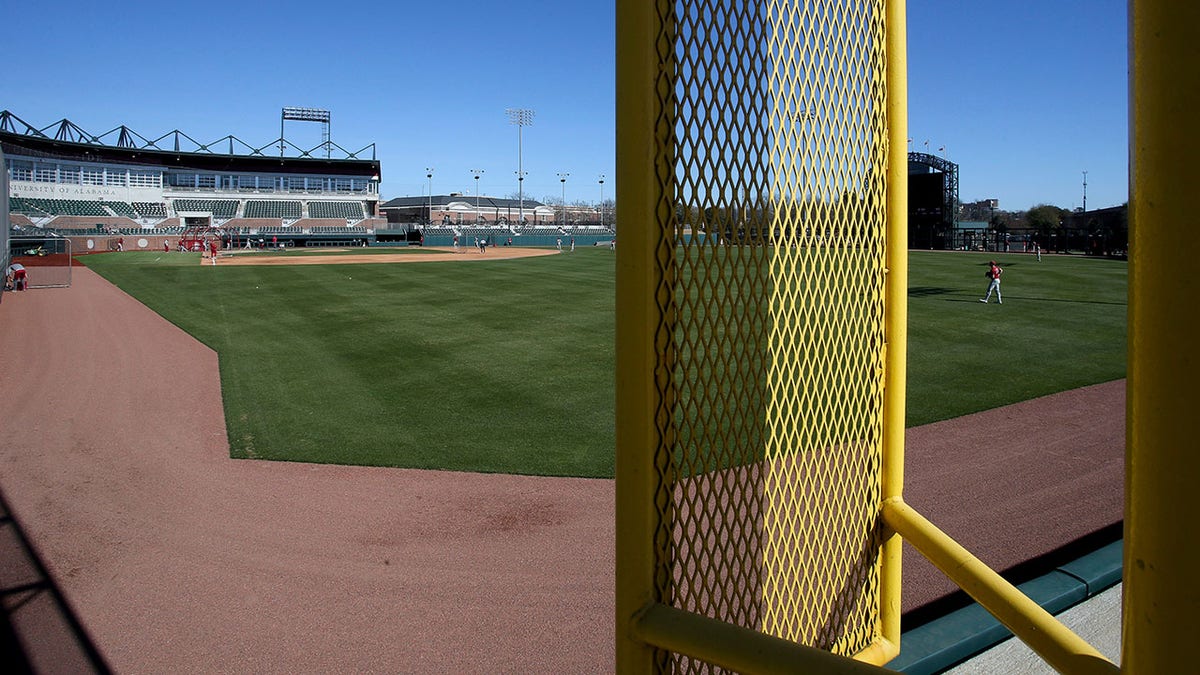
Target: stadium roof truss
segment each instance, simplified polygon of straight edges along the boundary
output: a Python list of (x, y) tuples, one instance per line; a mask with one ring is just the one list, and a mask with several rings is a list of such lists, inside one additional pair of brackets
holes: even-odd
[[(14, 134), (104, 147), (198, 153), (269, 157), (263, 150), (279, 150), (283, 145), (299, 153), (293, 157), (304, 158), (318, 158), (317, 151), (329, 152), (332, 147), (345, 155), (339, 159), (359, 160), (368, 158), (363, 155), (370, 150), (370, 160), (376, 160), (374, 143), (352, 152), (327, 139), (311, 149), (303, 150), (281, 137), (259, 147), (252, 146), (232, 135), (226, 136), (208, 143), (199, 142), (177, 129), (150, 141), (123, 124), (100, 135), (93, 135), (66, 118), (40, 129), (29, 124), (8, 110), (0, 111), (0, 131)], [(163, 147), (158, 144), (170, 138), (172, 147)], [(115, 142), (107, 140), (115, 135)], [(225, 147), (229, 152), (222, 152)]]

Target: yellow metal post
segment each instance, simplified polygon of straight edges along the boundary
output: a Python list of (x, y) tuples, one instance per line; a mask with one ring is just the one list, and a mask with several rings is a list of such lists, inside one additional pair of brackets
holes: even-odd
[(656, 300), (664, 278), (657, 258), (663, 237), (657, 211), (664, 198), (664, 190), (657, 176), (664, 146), (661, 98), (656, 90), (662, 70), (657, 48), (663, 24), (654, 1), (622, 0), (616, 1), (617, 43), (616, 178), (621, 197), (616, 208), (617, 220), (622, 226), (616, 253), (616, 443), (616, 662), (619, 673), (650, 672), (654, 669), (654, 649), (632, 633), (637, 615), (660, 599), (656, 583), (656, 533), (660, 530), (656, 499), (659, 483), (654, 459), (663, 434), (656, 416), (661, 401), (656, 380), (658, 361), (656, 334), (663, 313)]
[[(907, 89), (906, 4), (904, 0), (889, 0), (886, 15), (888, 148), (886, 255), (887, 273), (885, 292), (885, 370), (882, 487), (882, 502), (902, 497), (903, 481), (907, 352), (907, 141)], [(899, 648), (900, 642), (902, 537), (892, 532), (884, 541), (881, 557), (881, 635), (885, 641)]]
[(1200, 473), (1200, 444), (1193, 421), (1200, 406), (1200, 355), (1197, 351), (1200, 322), (1194, 309), (1200, 286), (1196, 260), (1200, 239), (1195, 220), (1195, 193), (1200, 181), (1200, 132), (1195, 121), (1200, 108), (1200, 50), (1195, 34), (1200, 22), (1200, 4), (1170, 0), (1136, 0), (1131, 3), (1130, 22), (1131, 49), (1130, 228), (1131, 242), (1127, 418), (1126, 490), (1122, 669), (1131, 673), (1196, 672), (1195, 642), (1200, 605), (1200, 579), (1197, 575), (1200, 541), (1195, 535), (1200, 509), (1195, 490)]

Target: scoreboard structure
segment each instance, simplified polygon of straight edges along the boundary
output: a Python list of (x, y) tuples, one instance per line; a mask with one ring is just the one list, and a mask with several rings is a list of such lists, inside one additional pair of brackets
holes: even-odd
[(909, 248), (942, 249), (951, 247), (957, 220), (959, 197), (958, 165), (943, 158), (928, 153), (910, 152), (908, 156), (908, 202)]

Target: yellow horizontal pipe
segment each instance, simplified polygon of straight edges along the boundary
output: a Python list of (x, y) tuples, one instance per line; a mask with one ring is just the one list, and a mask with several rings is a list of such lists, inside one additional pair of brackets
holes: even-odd
[(806, 673), (868, 674), (875, 675), (889, 671), (879, 667), (741, 627), (661, 604), (653, 604), (641, 614), (634, 626), (635, 636), (654, 646), (702, 660), (720, 667), (747, 674)]
[(1024, 594), (913, 509), (897, 498), (884, 502), (883, 515), (885, 522), (1047, 662), (1059, 672), (1074, 674), (1112, 674), (1120, 672), (1119, 668)]

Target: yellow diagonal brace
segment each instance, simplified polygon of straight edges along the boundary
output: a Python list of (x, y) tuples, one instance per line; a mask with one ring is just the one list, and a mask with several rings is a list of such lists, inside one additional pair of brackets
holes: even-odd
[(1060, 673), (1111, 675), (1119, 672), (1118, 668), (1090, 645), (1064, 626), (1049, 613), (918, 513), (899, 499), (885, 501), (883, 516), (885, 521), (938, 568)]

